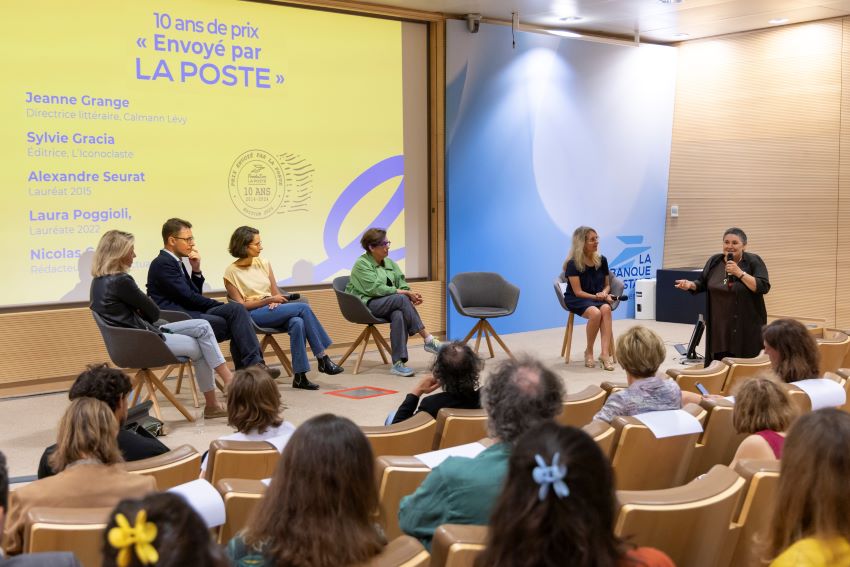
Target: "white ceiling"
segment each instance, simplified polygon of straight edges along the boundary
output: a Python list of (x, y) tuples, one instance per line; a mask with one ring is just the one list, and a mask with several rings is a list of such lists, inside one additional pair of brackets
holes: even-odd
[[(769, 19), (786, 18), (790, 24), (850, 15), (850, 0), (684, 0), (678, 4), (667, 4), (659, 0), (366, 0), (371, 3), (441, 13), (451, 16), (460, 16), (470, 13), (479, 13), (486, 19), (510, 21), (512, 12), (517, 10), (521, 24), (627, 38), (631, 39), (639, 31), (641, 41), (668, 43), (770, 27)], [(569, 22), (561, 20), (570, 16), (582, 17), (581, 21)], [(689, 34), (684, 37), (675, 34)]]

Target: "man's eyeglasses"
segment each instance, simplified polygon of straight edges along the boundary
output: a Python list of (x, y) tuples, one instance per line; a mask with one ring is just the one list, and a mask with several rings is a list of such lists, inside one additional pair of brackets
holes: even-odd
[(187, 243), (191, 244), (195, 242), (195, 241), (194, 237), (184, 237), (174, 236), (173, 238), (186, 241)]

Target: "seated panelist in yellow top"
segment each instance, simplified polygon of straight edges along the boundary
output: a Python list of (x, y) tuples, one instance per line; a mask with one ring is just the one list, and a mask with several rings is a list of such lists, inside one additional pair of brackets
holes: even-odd
[(259, 256), (263, 249), (259, 230), (248, 226), (241, 226), (235, 230), (230, 240), (229, 253), (238, 259), (227, 267), (224, 274), (224, 282), (229, 299), (245, 306), (254, 322), (259, 326), (284, 330), (289, 334), (294, 374), (293, 387), (315, 391), (320, 386), (308, 380), (306, 375), (310, 368), (306, 348), (307, 342), (317, 360), (319, 372), (331, 375), (343, 372), (343, 368), (332, 362), (326, 352), (332, 341), (308, 304), (293, 301), (284, 296), (279, 289), (270, 263)]

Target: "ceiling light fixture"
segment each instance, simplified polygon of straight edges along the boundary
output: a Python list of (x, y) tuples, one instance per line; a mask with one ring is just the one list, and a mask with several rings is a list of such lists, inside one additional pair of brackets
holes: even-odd
[(577, 22), (583, 20), (583, 18), (579, 16), (566, 16), (568, 17), (564, 17), (560, 18), (560, 21), (565, 22)]
[(581, 34), (568, 31), (560, 30), (548, 30), (548, 33), (562, 37), (573, 38), (579, 38), (583, 37)]
[(768, 24), (775, 25), (779, 25), (783, 24), (788, 23), (789, 19), (787, 18), (776, 18), (769, 20)]
[(684, 1), (682, 0), (658, 0), (660, 3), (665, 4), (680, 4)]
[(673, 38), (680, 39), (682, 39), (690, 37), (690, 34), (681, 32), (679, 33), (677, 33), (673, 34)]

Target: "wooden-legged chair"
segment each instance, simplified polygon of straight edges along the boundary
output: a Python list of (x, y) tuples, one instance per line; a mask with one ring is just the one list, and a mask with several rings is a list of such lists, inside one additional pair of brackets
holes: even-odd
[(341, 276), (333, 279), (333, 287), (341, 313), (347, 321), (365, 326), (358, 337), (345, 353), (338, 364), (342, 365), (360, 344), (363, 344), (355, 365), (354, 374), (358, 374), (364, 356), (370, 340), (372, 337), (384, 364), (389, 364), (391, 357), (391, 349), (376, 327), (376, 325), (389, 323), (389, 321), (375, 317), (368, 308), (358, 297), (344, 291), (350, 280), (350, 276)]
[(486, 339), (490, 358), (495, 357), (490, 337), (494, 339), (512, 359), (512, 353), (489, 322), (489, 319), (509, 316), (515, 312), (521, 290), (496, 273), (490, 272), (467, 272), (456, 274), (447, 287), (453, 304), (460, 315), (479, 319), (476, 324), (461, 342), (467, 343), (477, 333), (475, 351), (478, 352), (482, 336)]

